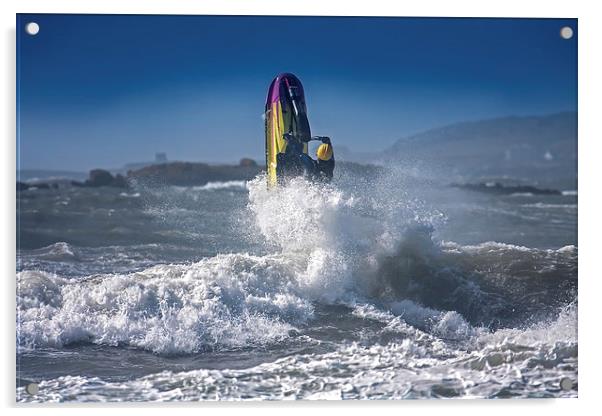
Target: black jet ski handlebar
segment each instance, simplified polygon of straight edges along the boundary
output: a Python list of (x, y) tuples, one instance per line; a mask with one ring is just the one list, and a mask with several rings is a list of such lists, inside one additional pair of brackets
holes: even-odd
[(326, 136), (314, 136), (310, 139), (313, 140), (321, 141), (322, 143), (331, 144), (331, 142), (330, 137)]
[[(304, 142), (315, 141), (321, 141), (322, 143), (331, 144), (331, 141), (329, 137), (325, 136), (313, 136), (308, 140), (304, 140)], [(283, 134), (283, 138), (288, 141), (296, 139), (294, 133), (291, 132)]]

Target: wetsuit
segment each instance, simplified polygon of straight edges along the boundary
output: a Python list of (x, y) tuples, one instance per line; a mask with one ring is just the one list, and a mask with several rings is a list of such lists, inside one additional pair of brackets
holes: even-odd
[(326, 144), (330, 146), (332, 150), (332, 157), (328, 160), (321, 160), (319, 157), (315, 162), (315, 175), (318, 179), (322, 181), (329, 182), (332, 180), (335, 166), (334, 150), (333, 150), (330, 138), (325, 136), (320, 138), (323, 144)]
[(300, 176), (305, 177), (313, 177), (315, 174), (315, 162), (307, 154), (303, 153), (303, 146), (301, 143), (292, 141), (288, 143), (285, 153), (281, 153), (277, 155), (277, 177), (282, 179)]
[(332, 180), (335, 166), (335, 160), (334, 155), (327, 161), (324, 161), (319, 159), (315, 162), (316, 172), (317, 177), (321, 180), (326, 182), (330, 182)]
[[(277, 177), (282, 179), (301, 176), (313, 180), (328, 182), (332, 181), (335, 164), (334, 155), (327, 161), (313, 159), (308, 155), (303, 152), (303, 144), (299, 141), (289, 140), (285, 152), (277, 155)], [(323, 142), (330, 144), (330, 138), (324, 138)]]

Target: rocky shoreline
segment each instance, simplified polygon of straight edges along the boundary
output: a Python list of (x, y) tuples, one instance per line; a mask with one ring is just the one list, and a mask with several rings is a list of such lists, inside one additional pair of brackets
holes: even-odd
[(250, 180), (265, 169), (258, 165), (254, 160), (245, 158), (241, 160), (238, 165), (211, 165), (203, 163), (183, 162), (175, 162), (150, 165), (134, 171), (128, 171), (127, 176), (127, 182), (138, 183), (151, 186), (156, 185), (199, 186), (205, 185), (210, 182), (241, 180)]
[[(154, 187), (167, 185), (184, 186), (203, 186), (210, 182), (241, 181), (251, 180), (264, 170), (264, 166), (260, 166), (253, 159), (243, 158), (238, 165), (210, 165), (206, 163), (194, 162), (172, 162), (149, 165), (141, 168), (127, 171), (126, 175), (119, 173), (114, 174), (104, 169), (94, 169), (89, 172), (89, 177), (84, 181), (80, 181), (65, 179), (30, 182), (17, 181), (16, 186), (17, 192), (32, 189), (57, 189), (67, 187), (79, 187), (94, 188), (103, 187), (126, 188), (138, 185)], [(562, 195), (561, 191), (553, 189), (544, 189), (529, 185), (509, 185), (496, 182), (483, 182), (479, 183), (454, 183), (449, 186), (465, 190), (496, 195), (528, 194), (537, 195)], [(345, 171), (371, 176), (381, 174), (384, 168), (380, 166), (359, 164), (352, 162), (341, 162), (337, 164)]]
[(124, 175), (118, 173), (113, 175), (110, 171), (103, 169), (94, 169), (89, 172), (89, 178), (84, 181), (67, 180), (30, 183), (17, 181), (16, 186), (16, 191), (24, 191), (30, 189), (56, 189), (67, 186), (78, 187), (105, 187), (126, 188), (135, 182), (150, 186), (155, 185), (200, 186), (216, 181), (250, 180), (262, 171), (263, 167), (258, 165), (253, 159), (243, 158), (238, 165), (213, 165), (197, 162), (174, 162), (155, 164), (138, 169), (129, 171)]
[(526, 185), (506, 185), (496, 182), (491, 183), (461, 184), (453, 184), (450, 186), (462, 189), (479, 192), (498, 195), (526, 194), (539, 195), (562, 195), (561, 191), (553, 189), (544, 189)]

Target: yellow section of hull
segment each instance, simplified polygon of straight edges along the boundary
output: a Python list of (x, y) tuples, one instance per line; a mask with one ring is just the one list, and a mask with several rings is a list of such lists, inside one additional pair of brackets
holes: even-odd
[(267, 128), (266, 131), (266, 165), (268, 186), (272, 187), (277, 184), (277, 155), (284, 152), (286, 149), (286, 142), (283, 138), (284, 130), (284, 123), (281, 102), (274, 102), (266, 115)]
[[(278, 184), (277, 169), (277, 155), (286, 151), (287, 142), (283, 137), (284, 134), (292, 130), (291, 111), (287, 111), (287, 115), (284, 114), (280, 100), (272, 104), (266, 115), (266, 166), (268, 187), (272, 187)], [(303, 149), (305, 154), (308, 150), (308, 146), (305, 142)]]

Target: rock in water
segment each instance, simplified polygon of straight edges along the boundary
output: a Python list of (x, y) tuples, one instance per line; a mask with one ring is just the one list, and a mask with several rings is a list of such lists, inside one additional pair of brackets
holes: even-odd
[(242, 158), (239, 163), (239, 166), (244, 167), (257, 167), (257, 163), (255, 160), (248, 158)]
[(114, 178), (111, 173), (105, 170), (101, 169), (95, 169), (90, 171), (89, 179), (85, 182), (87, 186), (95, 187), (106, 186), (110, 186), (113, 184)]

